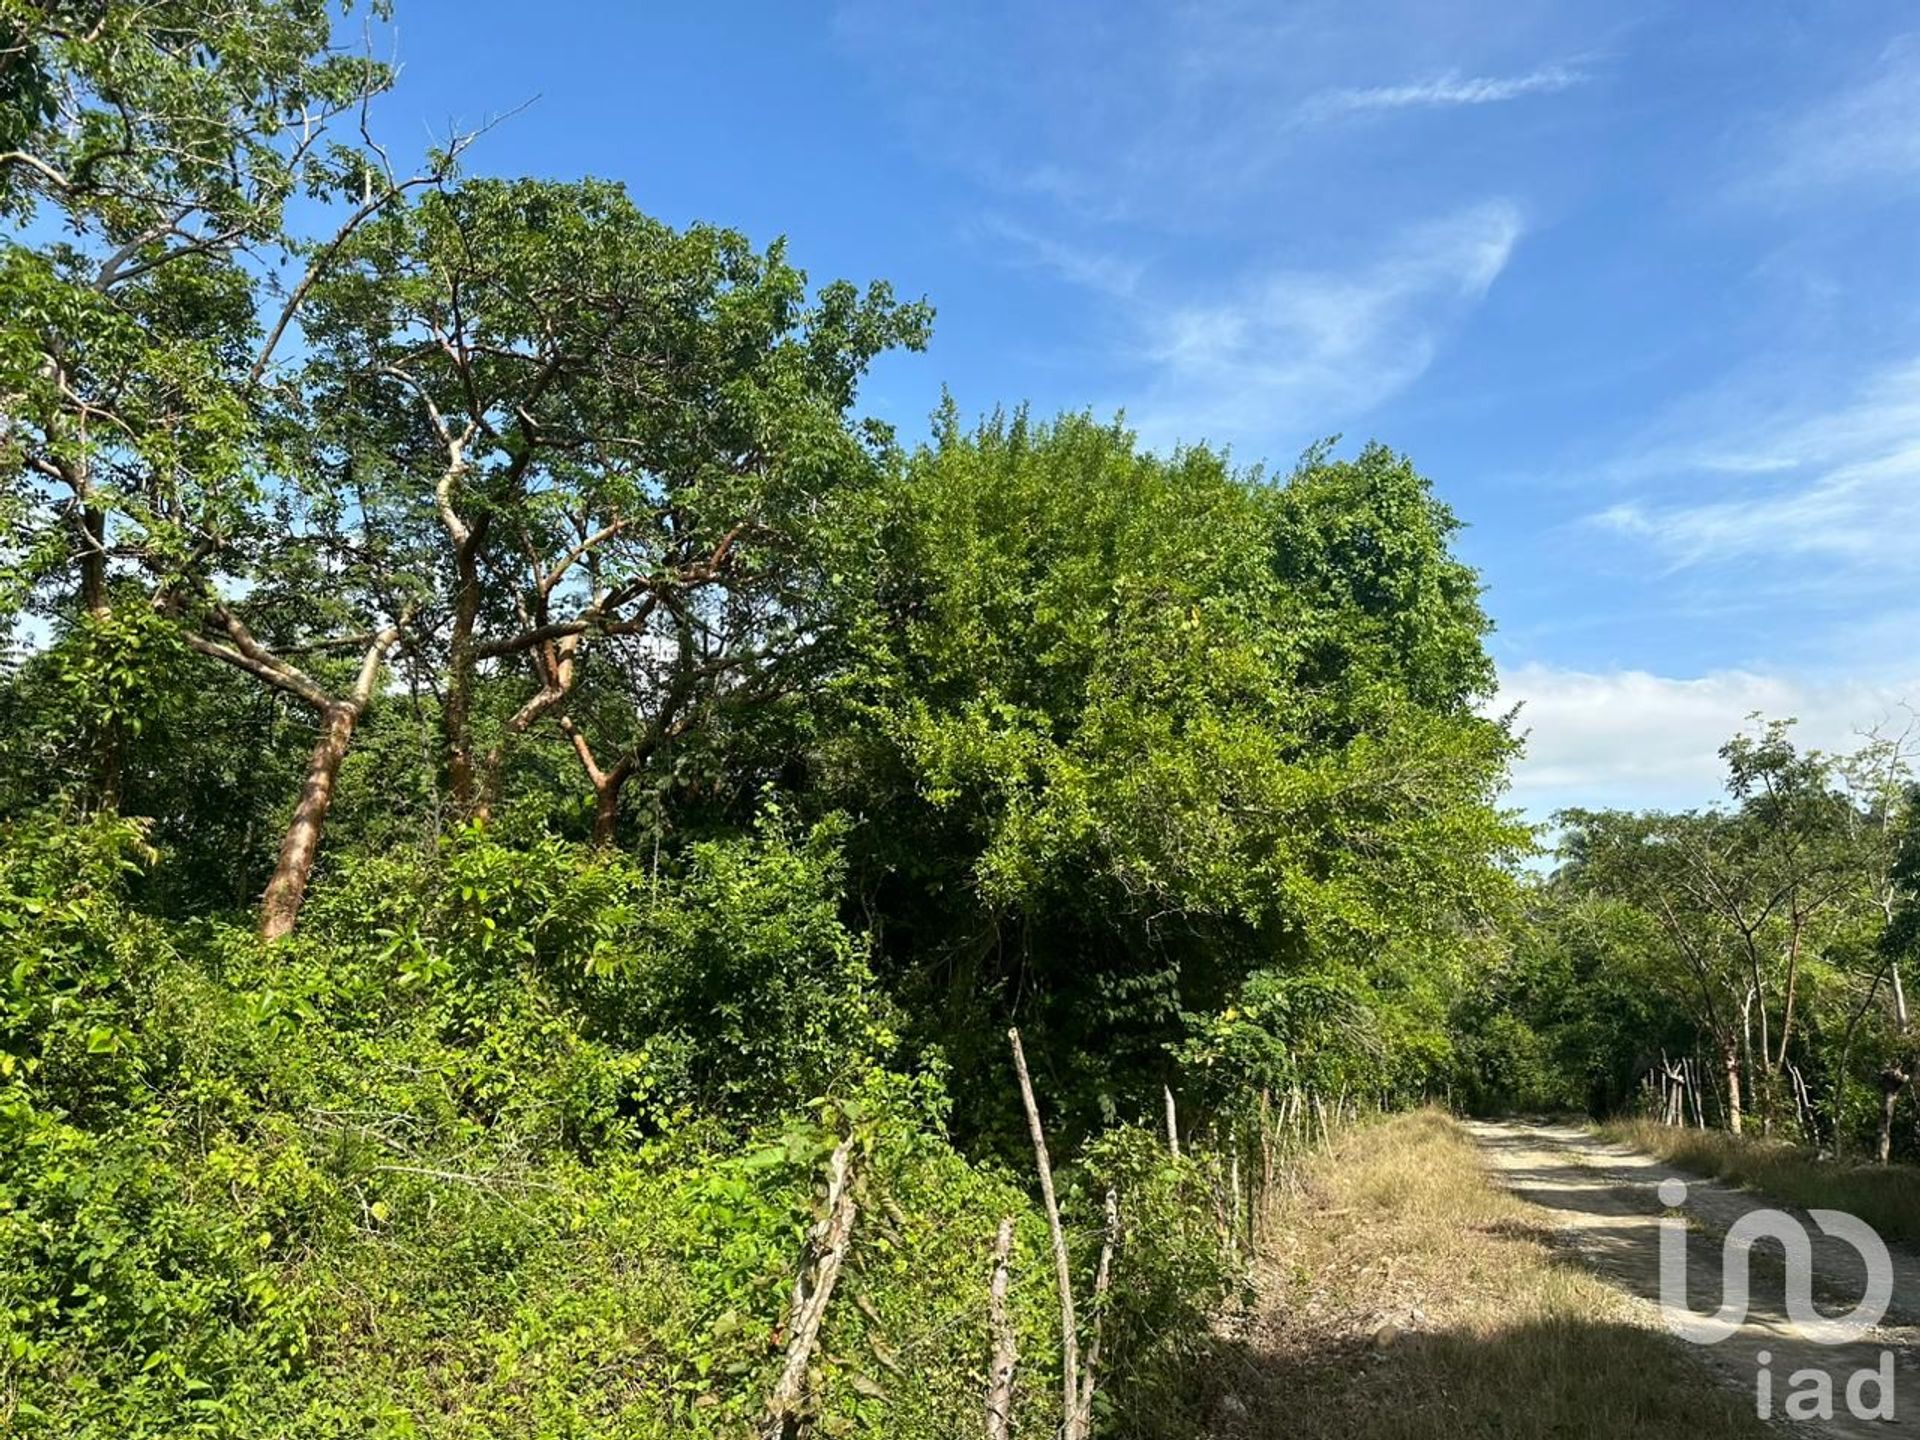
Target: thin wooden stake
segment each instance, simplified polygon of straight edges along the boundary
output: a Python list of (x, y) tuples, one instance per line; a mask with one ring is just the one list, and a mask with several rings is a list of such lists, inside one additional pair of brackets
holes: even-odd
[(1079, 1408), (1065, 1432), (1065, 1440), (1088, 1440), (1092, 1432), (1092, 1408), (1101, 1348), (1101, 1333), (1105, 1299), (1109, 1288), (1112, 1260), (1119, 1236), (1119, 1216), (1116, 1193), (1109, 1188), (1105, 1197), (1105, 1231), (1095, 1279), (1092, 1301), (1092, 1331), (1079, 1386)]
[(1230, 1253), (1237, 1254), (1240, 1242), (1241, 1208), (1241, 1171), (1238, 1147), (1236, 1142), (1230, 1163), (1229, 1178), (1230, 1201), (1229, 1210), (1229, 1243)]
[(1274, 1159), (1269, 1090), (1264, 1086), (1261, 1092), (1259, 1122), (1259, 1143), (1260, 1165), (1259, 1190), (1257, 1202), (1250, 1204), (1250, 1234), (1256, 1244), (1259, 1236), (1264, 1234), (1274, 1177)]
[(1066, 1440), (1078, 1440), (1079, 1393), (1078, 1384), (1079, 1371), (1077, 1329), (1073, 1300), (1070, 1262), (1054, 1188), (1052, 1174), (1042, 1123), (1017, 1027), (1008, 1031), (1015, 1067), (1035, 1151), (1044, 1205), (1049, 1224), (1054, 1255), (1062, 1322), (1063, 1393)]
[(989, 1381), (984, 1402), (986, 1440), (1010, 1440), (1014, 1379), (1018, 1361), (1016, 1336), (1006, 1307), (1010, 1278), (1010, 1259), (1014, 1233), (1014, 1222), (1011, 1216), (1001, 1219), (995, 1246), (994, 1266), (989, 1292), (989, 1321), (992, 1344)]
[(1181, 1150), (1177, 1120), (1175, 1100), (1170, 1086), (1164, 1086), (1164, 1093), (1166, 1130), (1170, 1154), (1176, 1160), (1181, 1157)]

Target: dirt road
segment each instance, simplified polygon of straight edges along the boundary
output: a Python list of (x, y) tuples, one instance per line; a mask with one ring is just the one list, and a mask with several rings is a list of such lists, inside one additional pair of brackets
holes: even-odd
[[(1555, 1247), (1584, 1263), (1642, 1303), (1647, 1323), (1659, 1326), (1660, 1182), (1679, 1179), (1688, 1186), (1684, 1209), (1692, 1223), (1688, 1249), (1689, 1300), (1696, 1312), (1712, 1312), (1722, 1301), (1722, 1237), (1739, 1216), (1770, 1205), (1769, 1200), (1678, 1170), (1569, 1126), (1480, 1122), (1467, 1125), (1496, 1179), (1538, 1208)], [(1896, 1253), (1892, 1303), (1885, 1323), (1850, 1345), (1821, 1345), (1802, 1336), (1785, 1313), (1785, 1270), (1776, 1245), (1753, 1251), (1752, 1298), (1746, 1323), (1717, 1345), (1687, 1347), (1726, 1383), (1757, 1398), (1763, 1371), (1770, 1374), (1773, 1418), (1805, 1417), (1808, 1398), (1790, 1406), (1789, 1394), (1810, 1392), (1815, 1382), (1794, 1373), (1814, 1369), (1831, 1377), (1833, 1415), (1794, 1426), (1801, 1434), (1852, 1437), (1920, 1436), (1920, 1257)], [(1805, 1223), (1813, 1245), (1813, 1292), (1822, 1310), (1844, 1314), (1864, 1294), (1864, 1265), (1856, 1250)], [(1848, 1382), (1857, 1372), (1882, 1368), (1890, 1354), (1894, 1380), (1893, 1419), (1857, 1419), (1848, 1405)], [(1869, 1380), (1856, 1385), (1863, 1410), (1879, 1409), (1879, 1384)]]

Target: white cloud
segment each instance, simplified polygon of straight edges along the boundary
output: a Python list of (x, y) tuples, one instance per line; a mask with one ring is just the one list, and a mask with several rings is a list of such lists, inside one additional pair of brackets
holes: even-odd
[(1444, 332), (1484, 295), (1506, 265), (1523, 230), (1520, 214), (1511, 203), (1497, 199), (1403, 234), (1382, 258), (1347, 272), (1286, 270), (1250, 276), (1223, 300), (1147, 302), (1134, 319), (1144, 338), (1142, 358), (1150, 369), (1145, 400), (1132, 417), (1150, 441), (1270, 435), (1338, 423), (1405, 387), (1429, 367)]
[(1728, 669), (1685, 679), (1635, 670), (1588, 672), (1530, 663), (1502, 673), (1498, 709), (1521, 705), (1520, 725), (1527, 733), (1527, 753), (1515, 770), (1513, 800), (1540, 821), (1560, 807), (1689, 808), (1707, 805), (1721, 797), (1724, 767), (1717, 750), (1757, 712), (1773, 719), (1797, 717), (1796, 740), (1807, 746), (1838, 752), (1856, 747), (1862, 730), (1893, 719), (1896, 730), (1907, 723), (1906, 703), (1920, 700), (1920, 675), (1903, 680), (1812, 679)]
[[(1477, 9), (1401, 0), (1359, 7), (1336, 0), (1151, 0), (1120, 12), (1098, 0), (1057, 0), (1050, 4), (903, 5), (887, 0), (837, 0), (833, 27), (838, 44), (862, 63), (912, 143), (972, 176), (1008, 203), (1042, 199), (1079, 219), (1220, 232), (1225, 218), (1266, 217), (1271, 203), (1296, 204), (1301, 184), (1320, 184), (1324, 154), (1313, 121), (1409, 106), (1478, 106), (1571, 88), (1585, 80), (1585, 57), (1608, 54), (1624, 22), (1617, 14), (1571, 15), (1550, 0), (1507, 0), (1494, 26)], [(1347, 169), (1341, 183), (1365, 186), (1364, 170)], [(1410, 82), (1370, 87), (1381, 76)], [(1536, 69), (1533, 57), (1559, 57)]]
[(1313, 96), (1301, 107), (1304, 118), (1323, 119), (1342, 115), (1416, 108), (1471, 106), (1505, 102), (1531, 95), (1556, 93), (1586, 82), (1584, 73), (1556, 64), (1520, 75), (1467, 77), (1452, 73), (1421, 82), (1390, 86), (1334, 89)]
[(1643, 497), (1610, 506), (1590, 518), (1603, 526), (1642, 540), (1679, 567), (1764, 557), (1832, 560), (1870, 568), (1907, 553), (1920, 518), (1920, 358), (1888, 368), (1870, 379), (1851, 399), (1823, 412), (1768, 420), (1739, 417), (1729, 439), (1692, 448), (1658, 450), (1632, 461), (1627, 468), (1686, 480), (1692, 488), (1733, 480), (1739, 488), (1703, 499), (1676, 503)]

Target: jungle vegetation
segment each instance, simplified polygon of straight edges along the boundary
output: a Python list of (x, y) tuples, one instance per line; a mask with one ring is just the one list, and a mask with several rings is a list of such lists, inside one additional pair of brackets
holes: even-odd
[(1479, 580), (1452, 550), (1458, 523), (1408, 458), (1375, 444), (1268, 473), (1201, 446), (1157, 454), (1116, 421), (947, 404), (914, 436), (861, 414), (859, 382), (878, 356), (930, 343), (934, 310), (880, 282), (814, 281), (780, 241), (656, 222), (616, 183), (488, 175), (472, 134), (400, 164), (366, 118), (394, 73), (336, 37), (324, 0), (0, 0), (0, 600), (10, 631), (0, 695), (0, 1425), (23, 1436), (956, 1434), (1012, 1419), (1017, 1434), (1177, 1432), (1184, 1372), (1236, 1282), (1261, 1183), (1310, 1126), (1446, 1094), (1473, 1104), (1631, 1105), (1652, 1056), (1699, 1059), (1705, 1114), (1888, 1152), (1912, 1064), (1902, 976), (1916, 871), (1903, 758), (1884, 746), (1843, 761), (1796, 751), (1780, 728), (1730, 746), (1732, 807), (1690, 816), (1569, 815), (1563, 867), (1529, 880), (1533, 835), (1500, 801), (1520, 722), (1497, 713)]

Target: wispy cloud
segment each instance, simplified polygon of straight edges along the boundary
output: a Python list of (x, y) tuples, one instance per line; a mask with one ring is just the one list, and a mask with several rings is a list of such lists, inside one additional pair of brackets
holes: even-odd
[(1102, 250), (1072, 244), (1038, 232), (1002, 216), (990, 215), (981, 220), (981, 228), (997, 240), (1006, 242), (1017, 262), (1050, 273), (1075, 285), (1116, 297), (1129, 297), (1137, 291), (1145, 267), (1140, 263)]
[(1308, 99), (1301, 109), (1306, 118), (1323, 119), (1343, 115), (1407, 109), (1487, 105), (1510, 101), (1528, 96), (1561, 92), (1585, 82), (1588, 78), (1584, 72), (1561, 65), (1550, 65), (1519, 75), (1465, 77), (1453, 72), (1420, 82), (1386, 86), (1326, 90)]
[(1908, 34), (1884, 49), (1869, 75), (1790, 121), (1781, 131), (1763, 182), (1769, 188), (1796, 189), (1920, 176), (1920, 36)]
[(1134, 408), (1135, 422), (1152, 441), (1271, 436), (1314, 426), (1323, 431), (1405, 387), (1429, 368), (1443, 336), (1486, 292), (1507, 264), (1524, 226), (1515, 205), (1496, 199), (1401, 234), (1383, 256), (1349, 271), (1283, 270), (1248, 276), (1224, 297), (1204, 301), (1149, 299), (1135, 315), (1147, 377), (1144, 403)]
[(1880, 371), (1847, 401), (1823, 412), (1768, 421), (1743, 420), (1739, 435), (1686, 450), (1657, 452), (1634, 465), (1694, 491), (1718, 487), (1720, 494), (1678, 502), (1643, 496), (1605, 508), (1591, 518), (1601, 526), (1644, 542), (1679, 567), (1755, 559), (1816, 558), (1874, 564), (1908, 552), (1920, 520), (1920, 358)]
[[(1330, 160), (1316, 131), (1339, 129), (1348, 182), (1364, 189), (1368, 125), (1329, 126), (1327, 120), (1415, 107), (1483, 106), (1575, 88), (1616, 52), (1622, 18), (1609, 9), (1575, 17), (1546, 0), (1518, 0), (1490, 27), (1475, 9), (1401, 0), (1363, 6), (1316, 0), (1275, 7), (1269, 0), (1152, 0), (1127, 8), (1124, 20), (1099, 0), (1057, 0), (1053, 4), (901, 5), (884, 0), (836, 0), (836, 43), (863, 63), (910, 144), (975, 179), (1010, 209), (1043, 199), (1078, 219), (1211, 234), (1297, 197)], [(1404, 174), (1393, 182), (1402, 195), (1420, 186)]]

